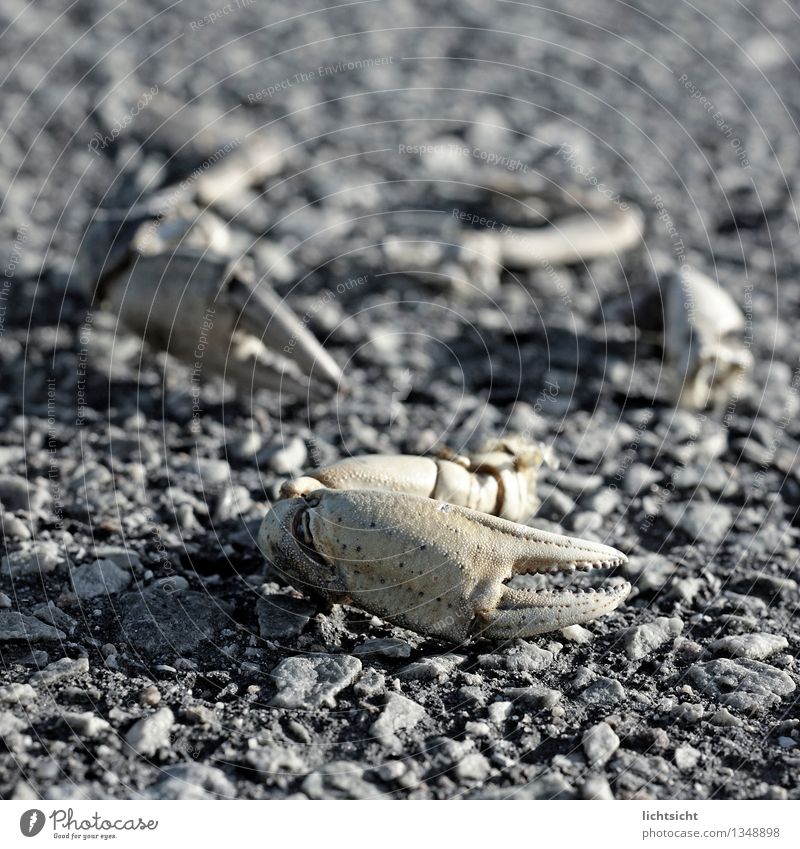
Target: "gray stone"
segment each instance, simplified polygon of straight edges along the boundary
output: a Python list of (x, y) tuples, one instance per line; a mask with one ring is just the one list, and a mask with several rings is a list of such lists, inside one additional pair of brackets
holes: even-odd
[(599, 800), (610, 801), (616, 799), (607, 780), (604, 775), (589, 775), (581, 788), (581, 798), (585, 800)]
[(580, 694), (579, 699), (585, 703), (594, 704), (613, 704), (623, 700), (625, 697), (625, 690), (619, 681), (606, 677), (599, 677), (593, 682)]
[(306, 627), (311, 617), (316, 614), (316, 607), (306, 600), (285, 595), (273, 594), (259, 599), (256, 606), (260, 636), (265, 639), (286, 639), (299, 635)]
[(651, 592), (660, 592), (669, 581), (676, 568), (675, 562), (662, 555), (654, 552), (643, 555), (633, 555), (628, 558), (628, 562), (623, 567), (624, 575), (641, 590)]
[(149, 707), (154, 707), (160, 703), (162, 698), (161, 693), (155, 685), (149, 685), (141, 691), (139, 698), (139, 702), (142, 706)]
[(444, 655), (425, 658), (407, 665), (397, 672), (398, 677), (404, 680), (429, 681), (445, 680), (455, 668), (464, 662), (465, 657), (460, 655)]
[(679, 467), (675, 472), (672, 478), (673, 485), (677, 490), (686, 489), (693, 490), (700, 486), (712, 493), (721, 493), (730, 482), (730, 477), (718, 463), (711, 466), (700, 465)]
[(380, 639), (371, 639), (353, 649), (353, 654), (358, 656), (375, 655), (393, 659), (394, 658), (408, 658), (411, 653), (411, 645), (404, 640), (392, 638), (382, 638)]
[(385, 676), (380, 672), (373, 668), (368, 668), (363, 673), (360, 679), (355, 683), (354, 688), (355, 694), (362, 698), (370, 698), (385, 693)]
[(213, 458), (194, 457), (186, 468), (198, 476), (203, 490), (213, 490), (223, 486), (231, 480), (231, 470), (227, 461)]
[(0, 610), (6, 610), (12, 608), (12, 603), (10, 597), (4, 593), (0, 591)]
[(671, 717), (677, 722), (688, 724), (695, 724), (701, 720), (705, 714), (705, 710), (702, 704), (687, 702), (682, 702), (674, 707), (671, 712)]
[(572, 671), (571, 680), (572, 688), (576, 691), (580, 690), (584, 688), (597, 678), (597, 674), (591, 669), (585, 666), (579, 666)]
[(480, 707), (485, 704), (485, 695), (480, 686), (471, 685), (462, 687), (458, 691), (459, 698), (468, 703)]
[(139, 755), (145, 757), (153, 757), (161, 748), (169, 748), (171, 744), (170, 733), (175, 721), (173, 713), (168, 707), (164, 707), (136, 722), (128, 731), (125, 736), (125, 742)]
[(743, 659), (736, 660), (724, 658), (697, 664), (688, 669), (687, 677), (695, 687), (727, 707), (748, 713), (757, 714), (780, 703), (783, 698), (795, 690), (795, 684), (787, 673), (757, 660)]
[(195, 725), (204, 726), (210, 728), (216, 728), (219, 724), (215, 713), (213, 709), (200, 703), (190, 703), (183, 708), (181, 712), (181, 718), (188, 723)]
[(597, 491), (602, 487), (604, 482), (602, 476), (582, 474), (577, 472), (564, 470), (546, 470), (547, 477), (551, 479), (563, 491), (579, 496)]
[[(615, 771), (616, 775), (615, 788), (617, 795), (627, 799), (634, 793), (636, 798), (642, 798), (641, 793), (653, 793), (653, 784), (665, 784), (674, 780), (674, 772), (669, 763), (662, 756), (648, 756), (620, 748), (615, 759)], [(648, 795), (643, 798), (653, 798)]]
[(75, 593), (80, 599), (91, 599), (109, 595), (114, 595), (126, 589), (131, 581), (131, 574), (126, 570), (122, 569), (114, 562), (110, 560), (97, 560), (92, 563), (80, 566), (71, 571), (72, 582)]
[(0, 474), (0, 502), (5, 510), (12, 511), (18, 510), (35, 512), (41, 509), (50, 502), (50, 495), (47, 490), (17, 475)]
[(667, 597), (686, 604), (691, 604), (700, 592), (704, 584), (703, 578), (697, 577), (689, 577), (680, 579), (674, 581), (668, 590)]
[(3, 535), (8, 539), (28, 540), (32, 538), (32, 533), (29, 526), (21, 519), (13, 514), (5, 513), (0, 510), (0, 525)]
[(370, 728), (370, 734), (376, 738), (384, 745), (390, 748), (400, 748), (399, 732), (412, 729), (420, 722), (427, 718), (425, 710), (417, 703), (397, 693), (388, 693), (382, 713)]
[(64, 632), (42, 622), (35, 617), (27, 616), (15, 611), (0, 610), (0, 641), (18, 641), (39, 642), (60, 641), (67, 637)]
[(520, 786), (485, 787), (471, 793), (467, 798), (472, 799), (495, 800), (569, 800), (575, 797), (573, 789), (562, 775), (555, 773), (542, 775)]
[(189, 589), (190, 585), (186, 578), (180, 575), (175, 574), (156, 579), (153, 583), (154, 587), (166, 593), (171, 594), (183, 592)]
[(223, 487), (216, 500), (213, 514), (213, 522), (218, 523), (228, 521), (247, 514), (253, 504), (248, 488), (238, 485), (228, 485)]
[(710, 545), (717, 545), (725, 539), (733, 523), (733, 514), (730, 509), (722, 504), (694, 500), (684, 503), (675, 503), (665, 505), (663, 512), (664, 517), (672, 527), (682, 531), (693, 541), (706, 543)]
[(622, 641), (627, 655), (631, 660), (640, 660), (661, 646), (678, 636), (683, 631), (683, 621), (678, 618), (659, 617), (653, 621), (622, 630), (618, 634)]
[(263, 746), (248, 751), (245, 757), (247, 764), (259, 772), (273, 779), (283, 777), (292, 778), (308, 771), (308, 766), (303, 758), (294, 749), (278, 746)]
[(491, 767), (485, 756), (479, 753), (469, 753), (456, 763), (454, 773), (457, 779), (462, 782), (482, 782), (486, 780), (491, 773)]
[(300, 787), (308, 798), (317, 800), (328, 799), (339, 799), (356, 800), (380, 798), (382, 791), (364, 778), (364, 768), (356, 763), (344, 761), (333, 761), (307, 776)]
[(80, 657), (76, 659), (65, 657), (49, 664), (43, 669), (33, 674), (30, 679), (30, 684), (43, 684), (48, 685), (72, 679), (86, 674), (89, 670), (89, 661), (87, 657)]
[(54, 602), (51, 601), (47, 603), (38, 605), (33, 608), (33, 613), (37, 618), (46, 623), (62, 630), (68, 635), (71, 636), (76, 632), (79, 622), (56, 606)]
[(599, 767), (605, 765), (619, 748), (620, 739), (611, 727), (605, 722), (601, 722), (585, 730), (582, 737), (582, 745), (590, 767)]
[(497, 725), (501, 724), (507, 720), (513, 709), (513, 703), (509, 701), (497, 701), (489, 705), (487, 709), (487, 714), (490, 721)]
[(590, 643), (594, 638), (594, 634), (589, 630), (580, 625), (572, 625), (560, 630), (560, 633), (567, 641), (582, 645)]
[(539, 495), (542, 501), (541, 505), (538, 512), (543, 516), (554, 521), (562, 521), (564, 517), (571, 513), (575, 508), (575, 502), (565, 493), (554, 486), (547, 484), (539, 484)]
[(621, 497), (616, 491), (609, 488), (603, 488), (586, 497), (581, 499), (581, 506), (587, 510), (605, 516), (610, 515), (619, 505), (621, 501)]
[(7, 738), (14, 734), (18, 733), (26, 727), (26, 723), (9, 711), (0, 711), (0, 739)]
[(642, 491), (650, 489), (654, 483), (658, 481), (662, 478), (662, 474), (654, 469), (642, 463), (634, 463), (629, 468), (626, 473), (622, 484), (622, 488), (626, 495), (633, 497), (639, 495)]
[(762, 599), (752, 595), (726, 591), (720, 599), (713, 605), (715, 609), (732, 610), (739, 614), (744, 614), (753, 618), (757, 625), (758, 619), (767, 616), (768, 606)]
[(143, 590), (126, 594), (121, 598), (122, 622), (121, 639), (126, 641), (137, 651), (142, 651), (152, 656), (168, 654), (182, 654), (193, 651), (205, 641), (213, 639), (230, 621), (224, 610), (207, 595), (199, 592), (187, 591), (180, 593), (169, 593), (155, 586)]
[(66, 724), (70, 726), (75, 732), (85, 737), (93, 738), (111, 729), (111, 727), (107, 720), (90, 711), (79, 713), (63, 713), (62, 717)]
[(226, 455), (242, 462), (253, 461), (264, 443), (261, 434), (256, 430), (249, 429), (238, 438), (236, 438), (229, 442), (226, 447)]
[(14, 682), (0, 688), (0, 703), (11, 704), (17, 704), (27, 702), (35, 699), (37, 694), (33, 687), (24, 683)]
[(16, 577), (39, 574), (43, 575), (53, 572), (64, 560), (63, 551), (57, 543), (50, 541), (41, 541), (30, 545), (18, 551), (10, 553), (4, 557), (0, 566), (0, 574), (10, 575)]
[(603, 527), (604, 521), (603, 516), (599, 513), (586, 510), (574, 512), (569, 520), (569, 527), (574, 534), (581, 536), (588, 536), (599, 531)]
[(272, 471), (279, 475), (289, 475), (301, 470), (307, 461), (307, 450), (304, 441), (298, 437), (294, 437), (283, 446), (276, 449), (270, 447), (259, 453), (258, 458), (259, 465), (266, 461)]
[(676, 748), (674, 755), (674, 762), (681, 771), (693, 769), (699, 761), (701, 754), (698, 750), (688, 745)]
[(143, 565), (140, 557), (136, 552), (129, 548), (119, 546), (107, 545), (97, 545), (94, 550), (94, 555), (97, 560), (109, 560), (113, 562), (122, 570), (140, 573), (143, 569)]
[(711, 716), (711, 722), (716, 725), (723, 727), (740, 727), (744, 722), (738, 717), (730, 713), (727, 708), (722, 707)]
[(761, 632), (745, 634), (718, 639), (709, 644), (708, 648), (713, 654), (741, 658), (747, 658), (757, 660), (762, 660), (788, 647), (788, 640), (782, 636)]
[[(752, 571), (745, 574), (742, 578), (748, 582), (752, 582), (758, 590), (767, 595), (776, 598), (781, 596), (792, 598), (798, 591), (799, 587), (797, 581), (787, 577)], [(786, 537), (785, 532), (766, 551), (767, 556), (771, 556), (773, 552), (781, 541), (785, 541)], [(746, 543), (748, 547), (752, 544), (753, 540), (749, 538)], [(763, 539), (763, 532), (757, 536)]]
[(528, 687), (506, 688), (503, 692), (508, 698), (534, 708), (542, 708), (549, 709), (553, 707), (560, 701), (562, 694), (560, 691), (541, 686), (536, 685)]
[(186, 763), (167, 767), (162, 771), (160, 780), (146, 791), (146, 796), (153, 799), (176, 800), (207, 800), (236, 798), (236, 786), (221, 769), (203, 763)]
[(540, 648), (534, 644), (520, 641), (505, 654), (497, 654), (479, 655), (478, 660), (479, 665), (485, 668), (492, 668), (496, 669), (505, 668), (511, 673), (532, 672), (538, 672), (550, 666), (555, 658), (552, 651)]
[(41, 669), (49, 663), (49, 656), (47, 651), (39, 649), (31, 649), (29, 652), (17, 658), (18, 662), (25, 666), (31, 666)]
[(361, 660), (347, 655), (330, 655), (319, 654), (299, 657), (291, 657), (282, 661), (272, 672), (278, 692), (271, 701), (273, 706), (288, 708), (314, 708), (325, 706), (332, 708), (336, 706), (336, 696), (355, 681), (362, 669)]
[(376, 771), (380, 779), (386, 782), (396, 782), (408, 774), (408, 769), (405, 763), (401, 761), (389, 761), (380, 765)]

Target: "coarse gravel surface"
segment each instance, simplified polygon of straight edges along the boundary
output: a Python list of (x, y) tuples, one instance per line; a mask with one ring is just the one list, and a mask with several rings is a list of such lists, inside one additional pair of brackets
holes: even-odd
[[(470, 0), (449, 3), (373, 0), (326, 8), (304, 0), (188, 3), (4, 0), (0, 13), (2, 243), (0, 297), (0, 510), (0, 798), (615, 798), (620, 799), (799, 798), (798, 678), (800, 289), (795, 181), (800, 173), (800, 19), (781, 0), (675, 3), (556, 0), (548, 5)], [(319, 608), (266, 567), (254, 541), (260, 521), (286, 477), (349, 455), (465, 449), (511, 430), (551, 444), (562, 463), (542, 480), (541, 527), (607, 542), (628, 553), (632, 598), (606, 619), (513, 644), (444, 645), (345, 607)], [(287, 168), (226, 210), (236, 228), (270, 237), (253, 249), (279, 291), (344, 369), (351, 392), (295, 399), (264, 391), (247, 397), (214, 380), (193, 384), (191, 369), (151, 350), (87, 300), (74, 258), (97, 206), (125, 206), (196, 167), (179, 131), (171, 141), (154, 133), (147, 91), (192, 104), (204, 124), (225, 115), (222, 129), (265, 128), (285, 141)], [(442, 150), (461, 164), (547, 178), (639, 204), (647, 223), (642, 247), (585, 265), (506, 274), (495, 289), (386, 271), (378, 245), (396, 231), (449, 234), (460, 186), (446, 180), (429, 189)], [(744, 311), (754, 368), (727, 407), (701, 415), (675, 409), (657, 337), (632, 329), (619, 303), (684, 264), (717, 278)]]

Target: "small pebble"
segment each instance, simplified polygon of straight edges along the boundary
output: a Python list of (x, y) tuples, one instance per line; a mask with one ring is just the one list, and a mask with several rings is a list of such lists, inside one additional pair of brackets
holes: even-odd
[(139, 703), (143, 706), (153, 707), (160, 703), (162, 697), (160, 692), (155, 685), (150, 685), (145, 688), (142, 691), (139, 698)]
[(605, 765), (617, 750), (620, 744), (620, 739), (611, 727), (605, 722), (601, 722), (585, 730), (582, 737), (582, 745), (590, 767), (597, 767)]
[(681, 770), (688, 770), (694, 768), (701, 757), (701, 753), (696, 749), (687, 745), (676, 749), (674, 755), (674, 760), (677, 767)]
[(141, 757), (152, 757), (162, 748), (170, 748), (170, 732), (174, 724), (174, 715), (168, 707), (164, 707), (140, 720), (131, 727), (125, 736), (125, 742), (135, 750)]

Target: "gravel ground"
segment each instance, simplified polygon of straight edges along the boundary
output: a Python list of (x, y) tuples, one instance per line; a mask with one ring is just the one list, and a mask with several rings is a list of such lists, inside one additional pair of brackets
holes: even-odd
[[(2, 10), (1, 170), (4, 277), (0, 294), (2, 563), (0, 567), (0, 798), (93, 798), (797, 798), (800, 734), (797, 704), (799, 354), (796, 183), (799, 155), (798, 16), (783, 2), (664, 4), (597, 1), (557, 0), (550, 10), (511, 3), (363, 2), (321, 11), (305, 1), (166, 4), (5, 0)], [(543, 481), (540, 526), (609, 542), (627, 552), (634, 594), (624, 607), (604, 620), (512, 645), (436, 643), (346, 608), (318, 609), (266, 570), (253, 540), (261, 518), (285, 477), (350, 454), (462, 448), (508, 430), (525, 431), (555, 447), (562, 464)], [(229, 211), (244, 228), (271, 234), (275, 285), (344, 367), (353, 392), (294, 401), (263, 392), (247, 399), (210, 380), (195, 394), (189, 369), (149, 350), (86, 301), (73, 262), (88, 217), (98, 205), (121, 205), (185, 172), (183, 140), (150, 139), (149, 114), (136, 102), (154, 87), (234, 125), (271, 127), (288, 140), (288, 171)], [(529, 165), (551, 178), (633, 199), (647, 215), (646, 244), (622, 258), (516, 275), (488, 294), (385, 273), (372, 245), (403, 224), (402, 210), (434, 207), (424, 183), (433, 155), (408, 153), (405, 147), (456, 138), (476, 164), (519, 173)], [(657, 340), (637, 333), (608, 305), (684, 262), (717, 277), (745, 311), (755, 371), (728, 408), (700, 416), (673, 409)], [(408, 226), (442, 227), (441, 206), (435, 223), (418, 215)], [(508, 156), (506, 165), (488, 165), (481, 152)]]

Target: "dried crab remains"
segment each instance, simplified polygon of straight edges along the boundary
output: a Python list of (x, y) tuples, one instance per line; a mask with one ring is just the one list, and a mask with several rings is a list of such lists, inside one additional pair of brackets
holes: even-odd
[[(201, 373), (224, 376), (246, 396), (259, 389), (279, 390), (298, 397), (322, 386), (344, 388), (345, 382), (340, 366), (270, 285), (255, 256), (282, 254), (262, 233), (245, 231), (246, 217), (238, 212), (243, 197), (287, 169), (288, 147), (277, 137), (242, 132), (243, 139), (221, 146), (204, 126), (196, 127), (193, 136), (194, 157), (202, 163), (184, 180), (157, 190), (133, 206), (99, 210), (93, 215), (79, 253), (80, 282), (90, 299), (111, 309), (125, 326), (150, 344), (197, 368), (197, 335), (207, 335)], [(380, 244), (382, 271), (453, 286), (462, 298), (495, 291), (505, 270), (547, 268), (619, 255), (641, 244), (644, 228), (642, 211), (630, 202), (616, 205), (594, 191), (561, 187), (536, 175), (515, 175), (485, 169), (460, 171), (440, 162), (440, 170), (430, 176), (431, 214), (393, 217), (393, 233)], [(659, 332), (670, 374), (670, 391), (675, 402), (693, 409), (723, 406), (753, 362), (741, 338), (746, 323), (740, 308), (718, 283), (691, 269), (665, 274), (652, 290), (630, 295), (638, 303), (636, 320), (645, 312), (645, 327)], [(165, 116), (153, 133), (167, 136), (163, 144), (184, 147), (168, 134), (172, 104), (166, 103), (157, 114)], [(340, 248), (334, 237), (326, 248), (333, 260)], [(451, 214), (442, 215), (436, 204), (449, 206)], [(186, 123), (185, 109), (174, 109)]]
[[(495, 451), (500, 467), (488, 465), (491, 450), (482, 455), (473, 473), (458, 465), (465, 475), (439, 489), (432, 477), (450, 461), (404, 456), (352, 458), (285, 484), (282, 498), (268, 511), (259, 533), (259, 544), (267, 559), (296, 587), (331, 602), (349, 604), (419, 633), (458, 642), (477, 637), (500, 640), (535, 635), (597, 618), (616, 609), (627, 597), (631, 586), (625, 582), (599, 587), (558, 586), (552, 576), (617, 567), (627, 562), (624, 553), (604, 544), (547, 532), (462, 505), (476, 502), (503, 514), (502, 480), (513, 484), (512, 502), (518, 506), (517, 494), (524, 481), (527, 504), (533, 503), (536, 462), (513, 473), (510, 468), (512, 453)], [(515, 578), (548, 575), (544, 589), (521, 586)], [(481, 500), (482, 489), (492, 497)]]
[[(452, 453), (438, 458), (398, 456), (349, 459), (284, 484), (281, 499), (265, 517), (258, 541), (265, 555), (297, 585), (333, 601), (347, 602), (421, 633), (459, 641), (479, 634), (491, 638), (531, 635), (592, 619), (616, 608), (629, 594), (625, 583), (598, 590), (520, 587), (522, 577), (614, 567), (626, 561), (622, 553), (599, 543), (556, 535), (519, 524), (536, 511), (536, 470), (549, 457), (542, 447), (507, 439), (484, 447), (469, 458)], [(245, 133), (218, 163), (220, 147), (200, 125), (191, 136), (203, 165), (181, 182), (159, 190), (131, 208), (98, 211), (91, 222), (80, 253), (81, 279), (91, 299), (111, 307), (126, 328), (200, 371), (224, 376), (248, 397), (256, 389), (273, 389), (297, 395), (311, 391), (313, 381), (340, 389), (345, 381), (339, 365), (260, 274), (252, 248), (265, 234), (242, 234), (225, 211), (285, 168), (287, 147), (261, 133)], [(564, 190), (536, 175), (523, 177), (484, 170), (431, 175), (431, 188), (464, 193), (436, 237), (408, 233), (386, 237), (380, 247), (385, 271), (454, 284), (461, 293), (489, 292), (499, 284), (501, 271), (583, 262), (629, 250), (642, 242), (643, 214), (632, 204), (615, 205), (586, 190)], [(737, 304), (713, 281), (693, 271), (678, 282), (669, 275), (647, 301), (659, 314), (648, 323), (659, 331), (674, 378), (673, 399), (697, 409), (724, 403), (752, 362), (738, 337), (745, 323)], [(168, 148), (182, 149), (169, 132), (192, 116), (166, 100), (160, 109), (166, 118), (154, 129)], [(434, 205), (429, 220), (435, 228), (443, 222)], [(203, 335), (202, 357), (198, 358), (197, 332)]]

